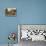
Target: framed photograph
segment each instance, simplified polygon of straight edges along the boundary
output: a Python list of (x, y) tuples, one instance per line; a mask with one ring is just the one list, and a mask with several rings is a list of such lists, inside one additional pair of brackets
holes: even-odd
[(18, 33), (21, 35), (18, 35), (18, 36), (20, 40), (19, 41), (23, 40), (27, 40), (36, 41), (46, 41), (46, 25), (42, 24), (44, 25), (38, 25), (34, 24), (36, 25), (32, 24), (21, 24), (19, 25), (18, 26)]
[[(46, 42), (46, 25), (45, 24), (18, 24), (18, 41), (20, 43), (20, 46), (27, 46), (28, 45), (28, 46), (34, 45), (34, 43), (39, 43), (39, 44), (44, 42)], [(39, 42), (41, 42), (39, 43)], [(43, 45), (41, 44), (41, 45)], [(32, 44), (33, 43), (33, 44)]]
[(5, 8), (5, 16), (16, 16), (16, 8)]

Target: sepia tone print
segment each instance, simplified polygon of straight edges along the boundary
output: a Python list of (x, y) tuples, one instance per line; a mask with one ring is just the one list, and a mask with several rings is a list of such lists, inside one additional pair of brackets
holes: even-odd
[(5, 15), (8, 16), (16, 16), (16, 8), (6, 8), (5, 11)]

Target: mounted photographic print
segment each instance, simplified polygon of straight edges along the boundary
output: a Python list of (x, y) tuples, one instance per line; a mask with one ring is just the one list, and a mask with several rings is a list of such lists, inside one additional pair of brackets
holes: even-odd
[[(31, 25), (31, 24), (28, 24), (28, 25), (27, 24), (23, 24), (23, 25), (20, 24), (20, 25), (18, 25), (18, 30), (20, 31), (18, 33), (20, 33), (20, 35), (18, 36), (20, 40), (19, 41), (21, 41), (21, 40), (31, 40), (31, 41), (46, 41), (46, 25)], [(19, 36), (20, 36), (20, 37)]]
[(5, 8), (5, 16), (16, 16), (16, 8)]

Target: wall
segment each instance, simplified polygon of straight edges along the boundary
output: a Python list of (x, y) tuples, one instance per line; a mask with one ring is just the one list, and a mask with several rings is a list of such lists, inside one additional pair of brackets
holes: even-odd
[[(17, 24), (46, 24), (46, 0), (1, 0), (0, 3), (0, 44), (7, 44), (8, 42), (7, 35), (8, 37), (9, 32), (17, 32), (18, 31), (17, 28)], [(8, 8), (6, 7), (16, 7), (17, 9), (17, 13), (16, 17), (6, 17), (4, 12), (4, 8)], [(17, 41), (17, 40), (16, 39), (16, 41)]]

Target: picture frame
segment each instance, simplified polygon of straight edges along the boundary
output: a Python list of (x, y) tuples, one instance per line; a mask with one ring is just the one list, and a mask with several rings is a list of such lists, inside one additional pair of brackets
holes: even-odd
[(5, 8), (5, 16), (16, 16), (16, 8)]
[[(22, 33), (21, 33), (23, 29), (24, 31), (27, 31), (28, 30), (28, 35), (29, 35), (28, 37), (28, 39), (26, 38), (26, 40), (31, 40), (31, 41), (46, 41), (46, 24), (18, 24), (18, 37), (19, 38), (18, 41), (20, 42), (21, 40), (25, 40), (25, 37), (23, 37), (23, 36), (26, 36), (24, 35), (22, 36)], [(31, 39), (29, 36), (33, 36)], [(31, 34), (31, 32), (34, 32)], [(23, 37), (22, 39), (20, 38)], [(36, 40), (36, 38), (38, 39)], [(34, 37), (37, 36), (37, 37)], [(23, 33), (25, 33), (23, 32)], [(40, 37), (38, 38), (38, 37)], [(30, 34), (30, 35), (29, 34)], [(39, 36), (38, 36), (39, 35)], [(34, 39), (33, 38), (34, 38)], [(40, 39), (39, 38), (40, 38)], [(41, 38), (42, 38), (42, 39)]]

